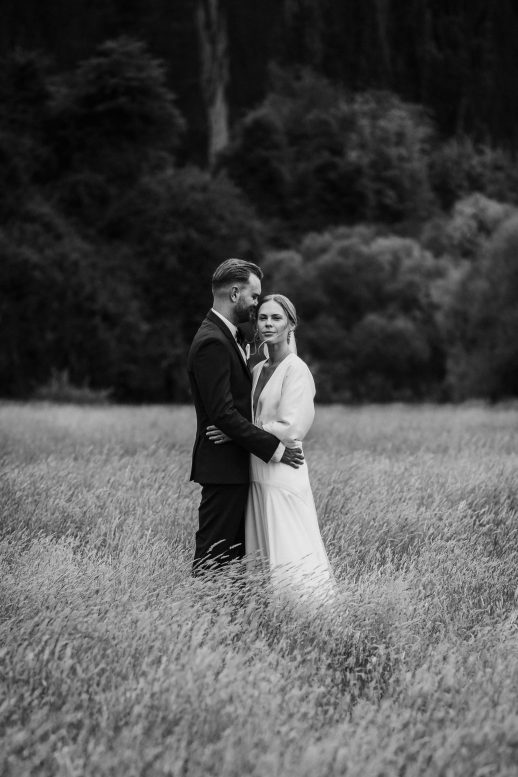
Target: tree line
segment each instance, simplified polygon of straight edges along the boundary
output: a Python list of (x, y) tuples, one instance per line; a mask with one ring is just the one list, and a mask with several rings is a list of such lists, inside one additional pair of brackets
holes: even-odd
[(223, 149), (213, 151), (210, 171), (187, 161), (184, 149), (191, 125), (170, 88), (167, 68), (142, 42), (126, 37), (106, 42), (72, 68), (58, 72), (42, 55), (17, 50), (5, 57), (0, 77), (0, 173), (4, 182), (0, 195), (0, 323), (3, 335), (0, 350), (0, 384), (2, 396), (28, 397), (55, 372), (67, 372), (73, 384), (112, 390), (114, 398), (125, 401), (183, 401), (188, 397), (184, 366), (187, 346), (210, 303), (209, 277), (221, 259), (234, 254), (260, 262), (266, 270), (264, 287), (293, 297), (301, 317), (299, 348), (317, 375), (320, 401), (372, 401), (482, 397), (494, 399), (517, 394), (518, 208), (517, 170), (511, 150), (464, 135), (445, 139), (430, 111), (384, 88), (353, 91), (309, 68), (270, 67), (268, 93), (234, 122)]
[(204, 163), (226, 144), (232, 123), (262, 100), (269, 88), (271, 62), (285, 69), (302, 66), (357, 93), (371, 89), (393, 91), (408, 102), (420, 104), (432, 113), (442, 137), (465, 133), (478, 141), (517, 148), (518, 96), (515, 86), (518, 75), (518, 8), (512, 0), (472, 0), (468, 3), (440, 3), (428, 0), (263, 0), (259, 3), (249, 0), (111, 0), (95, 3), (70, 0), (65, 5), (59, 0), (4, 0), (0, 36), (0, 55), (18, 48), (50, 52), (60, 73), (86, 59), (101, 42), (124, 35), (142, 40), (167, 66), (167, 86), (177, 94), (179, 106), (191, 129), (184, 139), (184, 151), (193, 162)]

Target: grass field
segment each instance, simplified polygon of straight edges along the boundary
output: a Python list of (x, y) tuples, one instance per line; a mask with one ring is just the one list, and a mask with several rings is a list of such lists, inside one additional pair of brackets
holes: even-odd
[(518, 412), (517, 408), (419, 407), (320, 408), (306, 450), (323, 536), (340, 583), (336, 606), (289, 612), (269, 600), (267, 582), (249, 574), (238, 587), (234, 570), (203, 582), (189, 576), (199, 488), (187, 481), (194, 419), (190, 408), (93, 407), (0, 404), (1, 613), (0, 632), (0, 773), (11, 775), (154, 775), (236, 777), (410, 776), (481, 777), (518, 774)]

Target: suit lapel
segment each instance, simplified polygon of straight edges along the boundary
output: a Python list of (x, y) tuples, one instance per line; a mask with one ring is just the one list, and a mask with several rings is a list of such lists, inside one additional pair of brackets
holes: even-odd
[(218, 327), (231, 343), (238, 356), (239, 360), (243, 367), (245, 373), (250, 381), (253, 379), (249, 368), (233, 335), (230, 330), (222, 320), (211, 311), (209, 311), (205, 320)]

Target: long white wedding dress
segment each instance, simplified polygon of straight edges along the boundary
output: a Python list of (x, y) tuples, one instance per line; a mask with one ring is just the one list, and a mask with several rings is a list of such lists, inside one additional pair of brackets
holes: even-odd
[[(252, 567), (256, 559), (268, 560), (274, 590), (299, 598), (328, 598), (334, 592), (334, 579), (320, 533), (306, 462), (298, 470), (282, 463), (266, 463), (252, 454), (251, 459), (251, 480), (245, 522), (246, 553)], [(256, 425), (273, 434), (287, 447), (300, 447), (314, 420), (314, 404), (315, 386), (309, 367), (294, 353), (290, 353), (280, 364), (263, 388), (254, 411), (254, 393), (265, 361), (255, 365), (253, 372), (252, 403), (253, 420)]]

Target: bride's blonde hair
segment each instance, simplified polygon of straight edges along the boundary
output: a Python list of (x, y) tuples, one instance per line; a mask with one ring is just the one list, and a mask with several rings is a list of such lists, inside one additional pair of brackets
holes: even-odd
[(284, 295), (274, 293), (264, 296), (259, 305), (258, 311), (265, 302), (274, 301), (281, 306), (289, 322), (295, 329), (298, 323), (297, 315), (295, 307), (291, 301)]

